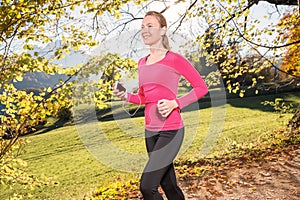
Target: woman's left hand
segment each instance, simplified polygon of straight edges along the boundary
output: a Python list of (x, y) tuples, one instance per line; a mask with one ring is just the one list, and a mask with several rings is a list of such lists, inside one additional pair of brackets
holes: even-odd
[(170, 100), (162, 99), (158, 101), (157, 107), (159, 112), (162, 116), (163, 117), (168, 117), (171, 112), (176, 108), (178, 107), (178, 105), (176, 101), (174, 100)]

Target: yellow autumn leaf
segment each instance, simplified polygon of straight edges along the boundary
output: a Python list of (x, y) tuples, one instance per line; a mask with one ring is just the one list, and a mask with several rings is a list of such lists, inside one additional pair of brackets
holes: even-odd
[(17, 76), (15, 79), (20, 82), (21, 81), (23, 80), (23, 77), (21, 76)]
[(248, 9), (244, 12), (244, 16), (247, 17), (250, 13), (250, 9)]

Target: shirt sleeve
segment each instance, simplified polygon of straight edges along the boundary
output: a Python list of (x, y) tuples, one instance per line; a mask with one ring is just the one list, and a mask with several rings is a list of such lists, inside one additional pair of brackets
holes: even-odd
[(127, 96), (127, 97), (126, 101), (132, 103), (142, 105), (140, 104), (145, 104), (145, 98), (144, 94), (143, 89), (141, 86), (138, 91), (139, 92), (135, 94), (133, 93), (129, 93), (128, 91)]
[[(132, 103), (142, 105), (140, 104), (145, 104), (145, 97), (143, 88), (140, 85), (137, 93), (127, 93), (127, 99), (125, 101)], [(141, 58), (138, 62), (138, 67), (140, 67), (142, 60), (146, 58)]]
[(181, 75), (191, 84), (192, 88), (188, 93), (181, 97), (176, 99), (176, 101), (180, 109), (181, 109), (196, 101), (208, 93), (208, 88), (206, 84), (199, 73), (192, 65), (188, 60), (183, 57), (179, 55), (178, 56), (175, 60), (175, 67), (178, 73)]

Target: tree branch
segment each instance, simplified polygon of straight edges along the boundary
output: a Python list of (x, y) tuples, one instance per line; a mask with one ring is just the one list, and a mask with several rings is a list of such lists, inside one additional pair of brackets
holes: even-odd
[[(271, 46), (259, 44), (254, 42), (250, 40), (245, 37), (244, 36), (239, 29), (234, 20), (233, 20), (236, 15), (236, 14), (231, 15), (222, 4), (222, 3), (218, 1), (218, 2), (227, 12), (230, 17), (226, 21), (222, 26), (218, 26), (214, 29), (218, 29), (225, 26), (229, 21), (233, 21), (233, 23), (237, 30), (240, 37), (244, 39), (246, 41), (254, 45), (265, 48), (272, 49), (276, 49), (285, 47), (296, 44), (300, 43), (300, 40), (295, 41), (290, 43), (285, 44), (276, 46)], [(244, 12), (252, 6), (253, 6), (255, 2), (249, 2), (248, 6), (246, 7), (241, 11), (238, 13), (240, 14)], [(277, 1), (281, 1), (279, 0), (274, 0)]]
[[(246, 38), (241, 32), (238, 27), (236, 23), (233, 19), (235, 15), (231, 15), (225, 8), (222, 4), (222, 3), (218, 1), (218, 2), (227, 12), (229, 16), (231, 16), (226, 22), (232, 21), (240, 37), (250, 44), (251, 48), (255, 50), (261, 57), (266, 59), (274, 68), (281, 72), (294, 77), (298, 79), (300, 79), (300, 77), (289, 73), (281, 69), (275, 65), (268, 59), (263, 55), (255, 48), (251, 45), (253, 45), (266, 48), (269, 49), (274, 49), (281, 48), (296, 44), (300, 43), (300, 40), (299, 40), (289, 43), (277, 46), (270, 46), (258, 44)], [(256, 2), (249, 2), (248, 6), (239, 13), (241, 13), (245, 11), (251, 7)], [(221, 28), (222, 26), (219, 26), (215, 29)], [(224, 27), (226, 23), (223, 24)], [(274, 0), (277, 1), (281, 1), (279, 0)], [(258, 2), (259, 0), (255, 1)]]
[(265, 1), (271, 4), (280, 5), (287, 5), (294, 6), (298, 5), (298, 0), (251, 0), (253, 1), (248, 1), (252, 3), (253, 2), (254, 4), (258, 4), (261, 1)]
[(177, 26), (173, 32), (174, 35), (178, 30), (180, 26), (181, 27), (182, 24), (184, 19), (186, 18), (188, 11), (189, 11), (194, 7), (198, 0), (195, 0), (188, 8), (184, 14), (176, 21), (171, 25), (171, 26), (178, 22), (179, 20), (179, 25)]
[(251, 46), (253, 50), (254, 49), (259, 55), (260, 56), (262, 56), (260, 57), (266, 59), (266, 61), (268, 61), (271, 66), (277, 70), (283, 73), (294, 77), (300, 80), (300, 77), (289, 73), (283, 70), (278, 67), (270, 60), (263, 55), (255, 48)]

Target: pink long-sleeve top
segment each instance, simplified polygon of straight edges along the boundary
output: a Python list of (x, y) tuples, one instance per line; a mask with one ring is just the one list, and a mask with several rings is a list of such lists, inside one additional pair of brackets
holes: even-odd
[[(138, 63), (139, 85), (138, 93), (134, 94), (132, 93), (128, 93), (128, 97), (126, 101), (137, 104), (145, 104), (145, 128), (150, 131), (157, 131), (174, 130), (182, 128), (184, 124), (179, 110), (196, 101), (207, 93), (208, 89), (205, 83), (199, 74), (189, 61), (179, 54), (171, 51), (168, 51), (165, 57), (161, 60), (153, 64), (146, 64), (147, 56), (140, 59)], [(157, 104), (160, 99), (176, 100), (178, 107), (171, 112), (169, 116), (165, 118), (160, 115), (157, 109)], [(177, 98), (178, 85), (181, 75), (190, 83), (193, 88), (188, 93), (181, 97)]]

